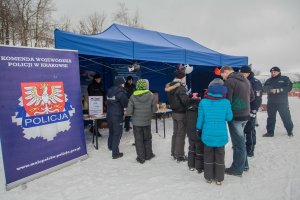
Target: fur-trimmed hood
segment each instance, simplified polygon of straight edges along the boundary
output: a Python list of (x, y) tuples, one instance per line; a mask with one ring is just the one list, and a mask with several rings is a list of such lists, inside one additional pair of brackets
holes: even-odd
[(175, 89), (179, 87), (181, 84), (182, 83), (176, 82), (170, 82), (172, 83), (167, 83), (165, 87), (165, 92), (170, 92)]

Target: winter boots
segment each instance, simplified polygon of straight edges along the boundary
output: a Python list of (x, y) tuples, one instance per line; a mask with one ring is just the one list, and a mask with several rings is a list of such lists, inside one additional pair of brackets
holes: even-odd
[(226, 168), (225, 170), (225, 174), (230, 175), (241, 177), (242, 177), (242, 174), (234, 171), (233, 172), (232, 168)]
[(275, 135), (271, 133), (266, 133), (262, 135), (264, 136), (262, 137), (273, 137)]
[(117, 159), (123, 157), (123, 153), (118, 153), (114, 155), (113, 154), (112, 159)]

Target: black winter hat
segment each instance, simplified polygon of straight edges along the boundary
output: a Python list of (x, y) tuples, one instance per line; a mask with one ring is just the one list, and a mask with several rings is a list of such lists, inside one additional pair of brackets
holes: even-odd
[(252, 71), (250, 67), (246, 65), (247, 66), (243, 66), (240, 68), (240, 72), (243, 73), (251, 73)]
[(279, 67), (275, 66), (271, 68), (270, 71), (270, 72), (274, 71), (281, 72)]
[(133, 80), (133, 77), (132, 76), (128, 76), (126, 79), (126, 81)]
[(94, 79), (101, 78), (101, 75), (98, 73), (96, 73), (93, 77)]
[(115, 86), (119, 86), (126, 83), (125, 82), (125, 81), (123, 77), (119, 77), (114, 80), (114, 84)]
[(184, 72), (180, 70), (176, 70), (173, 74), (174, 77), (178, 79), (181, 79), (186, 76), (185, 72)]

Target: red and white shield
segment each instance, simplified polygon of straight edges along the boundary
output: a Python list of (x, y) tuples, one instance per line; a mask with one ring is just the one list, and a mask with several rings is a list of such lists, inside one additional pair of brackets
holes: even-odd
[(63, 82), (22, 82), (21, 85), (23, 105), (28, 115), (33, 116), (42, 115), (60, 112), (64, 110), (65, 103), (65, 99), (64, 88)]

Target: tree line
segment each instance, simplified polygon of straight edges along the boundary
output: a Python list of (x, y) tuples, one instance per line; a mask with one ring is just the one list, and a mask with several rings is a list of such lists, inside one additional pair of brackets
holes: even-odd
[[(53, 15), (55, 11), (55, 5), (53, 0), (0, 0), (0, 44), (36, 47), (54, 47), (54, 35), (53, 33), (56, 28), (66, 31), (83, 34), (96, 34), (103, 31), (108, 20), (108, 15), (104, 12), (100, 13), (96, 12), (89, 15), (72, 24), (71, 19), (67, 16), (65, 16), (57, 22), (54, 20)], [(136, 10), (134, 15), (131, 17), (129, 10), (124, 3), (118, 3), (116, 12), (112, 14), (112, 21), (129, 26), (143, 28), (143, 26), (140, 21), (138, 10)]]

